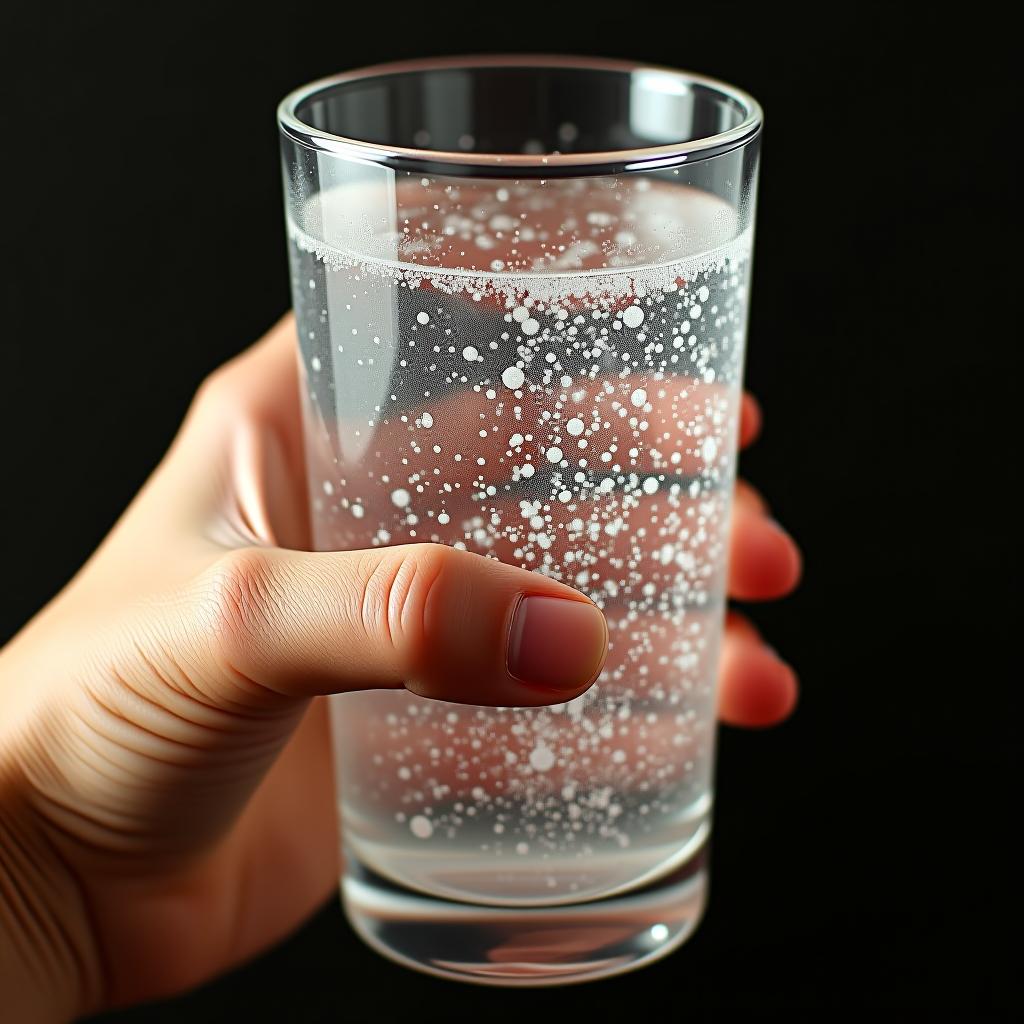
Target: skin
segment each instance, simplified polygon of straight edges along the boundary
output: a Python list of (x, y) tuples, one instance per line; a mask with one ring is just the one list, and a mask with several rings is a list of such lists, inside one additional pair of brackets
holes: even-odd
[[(575, 681), (556, 692), (510, 675), (504, 647), (514, 609), (524, 595), (589, 603), (581, 594), (543, 576), (434, 544), (359, 551), (309, 553), (293, 320), (286, 316), (264, 339), (204, 382), (168, 454), (103, 544), (73, 580), (0, 653), (0, 984), (11, 1020), (47, 1022), (181, 992), (251, 957), (286, 936), (334, 891), (339, 868), (333, 785), (323, 694), (355, 689), (405, 686), (424, 696), (484, 704), (540, 704), (566, 700), (589, 687), (604, 650), (584, 651)], [(783, 720), (796, 704), (796, 678), (742, 615), (728, 616), (720, 668), (721, 720), (756, 728)], [(800, 553), (752, 486), (739, 483), (731, 537), (730, 593), (745, 600), (773, 599), (788, 593), (800, 578)], [(752, 397), (743, 398), (740, 444), (749, 444), (760, 431), (761, 414)], [(447, 611), (458, 620), (458, 643), (446, 643)]]

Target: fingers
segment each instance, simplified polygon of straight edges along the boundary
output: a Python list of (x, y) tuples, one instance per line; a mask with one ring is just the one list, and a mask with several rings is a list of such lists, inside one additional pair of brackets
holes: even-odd
[[(423, 448), (429, 433), (438, 444), (454, 448), (469, 443), (486, 453), (487, 462), (505, 461), (505, 470), (511, 473), (513, 464), (526, 463), (525, 453), (544, 470), (549, 468), (545, 450), (552, 442), (551, 438), (534, 438), (530, 453), (530, 439), (525, 438), (518, 446), (508, 444), (515, 439), (515, 402), (511, 400), (496, 415), (494, 403), (471, 391), (438, 405), (426, 420), (420, 413), (394, 414), (382, 424), (377, 440), (387, 435), (389, 445), (373, 444), (373, 461), (377, 470), (388, 467), (376, 464), (391, 459), (410, 465), (401, 454), (402, 444), (408, 446), (407, 457), (418, 447)], [(693, 440), (678, 436), (678, 422), (673, 418), (683, 404), (686, 420), (729, 413), (720, 407), (724, 394), (719, 388), (693, 384), (685, 398), (673, 391), (651, 393), (641, 407), (634, 407), (628, 379), (601, 396), (587, 392), (584, 404), (596, 410), (593, 422), (585, 423), (582, 435), (577, 424), (569, 432), (562, 426), (556, 441), (567, 449), (582, 436), (594, 450), (620, 447), (627, 462), (630, 456), (626, 444), (630, 416), (641, 410), (653, 429), (663, 427), (663, 450), (653, 458), (666, 459), (678, 451), (683, 469), (701, 469), (702, 452), (693, 446)], [(766, 517), (767, 506), (756, 490), (744, 483), (737, 483), (732, 526), (729, 589), (732, 595), (748, 601), (776, 597), (793, 588), (800, 576), (800, 555), (794, 543), (778, 525)], [(231, 392), (248, 404), (257, 406), (261, 417), (271, 422), (280, 405), (280, 382), (284, 380), (288, 388), (295, 388), (294, 325), (290, 317), (281, 321), (262, 342), (230, 365)], [(507, 606), (498, 601), (497, 609), (480, 615), (491, 620), (489, 647), (494, 664), (493, 650), (504, 651), (505, 664), (492, 677), (496, 679), (493, 700), (473, 691), (469, 677), (476, 673), (472, 648), (459, 655), (466, 662), (460, 675), (431, 670), (430, 666), (416, 666), (417, 676), (409, 685), (433, 696), (446, 688), (455, 695), (444, 698), (479, 703), (538, 703), (525, 699), (508, 671), (509, 641), (520, 634), (512, 629), (512, 617)], [(401, 685), (403, 672), (392, 668), (381, 675), (380, 666), (352, 665), (347, 673), (327, 672), (313, 688), (313, 692), (364, 685)], [(452, 493), (445, 495), (443, 512), (453, 520), (481, 511), (468, 479), (461, 495), (456, 472)], [(749, 444), (759, 433), (762, 416), (753, 396), (743, 395), (739, 408), (739, 444)], [(559, 565), (567, 551), (596, 546), (585, 532), (576, 536), (550, 535), (551, 555)], [(525, 655), (519, 672), (534, 676), (542, 663), (554, 672), (565, 644), (542, 656)], [(622, 557), (621, 543), (612, 532), (600, 538), (600, 552), (595, 550), (597, 569), (605, 562)], [(519, 516), (521, 503), (509, 496), (503, 503), (498, 496), (487, 503), (490, 515), (498, 514), (511, 521)], [(655, 499), (641, 498), (632, 509), (629, 533), (646, 517), (650, 520), (653, 510), (647, 506), (666, 500), (659, 494)], [(490, 550), (486, 553), (521, 564), (528, 562), (519, 556), (514, 536), (501, 537), (500, 550)], [(353, 522), (354, 535), (345, 539), (345, 547), (363, 547), (371, 543), (372, 537), (359, 535), (363, 523)], [(631, 471), (654, 471), (649, 449), (642, 445), (637, 457), (644, 462), (630, 467)], [(361, 555), (317, 555), (314, 559), (345, 558), (381, 559), (384, 547), (374, 552)], [(586, 524), (599, 503), (584, 502), (576, 516)], [(417, 532), (417, 540), (433, 538), (428, 513)], [(574, 396), (568, 387), (562, 421), (567, 426)], [(255, 486), (255, 492), (265, 495), (288, 488), (272, 487), (266, 481)], [(503, 626), (499, 640), (495, 643), (493, 623), (501, 619)], [(473, 530), (467, 519), (466, 542), (471, 551)], [(288, 438), (299, 437), (293, 423), (283, 431)], [(542, 609), (537, 605), (526, 605), (523, 622), (531, 621), (530, 608)], [(312, 664), (307, 682), (323, 669)], [(287, 451), (279, 462), (291, 464), (293, 452)], [(320, 596), (328, 589), (323, 579), (315, 589)], [(571, 676), (575, 669), (565, 665), (557, 671)], [(440, 531), (436, 539), (448, 540), (450, 531)], [(265, 517), (276, 522), (283, 518), (279, 513)], [(778, 660), (769, 658), (765, 663), (770, 670)], [(487, 437), (479, 438), (479, 429), (487, 428)], [(268, 532), (263, 540), (281, 540)], [(491, 562), (477, 559), (477, 563), (490, 567)], [(438, 662), (444, 662), (448, 655), (439, 653)], [(615, 607), (615, 600), (607, 600), (608, 609)], [(397, 530), (391, 544), (402, 538)], [(285, 679), (282, 684), (289, 687), (296, 683)], [(559, 586), (548, 579), (543, 586)], [(341, 482), (345, 493), (350, 489), (348, 483)], [(357, 579), (351, 586), (357, 589), (361, 582)], [(577, 610), (584, 621), (588, 614)], [(581, 386), (593, 389), (591, 381)], [(244, 488), (235, 489), (244, 498)], [(681, 517), (689, 511), (684, 507), (680, 511)], [(734, 634), (729, 633), (729, 651)], [(556, 605), (566, 600), (563, 593)], [(529, 576), (535, 586), (538, 577)], [(389, 656), (402, 662), (394, 652)], [(586, 600), (575, 594), (577, 602)], [(567, 699), (556, 695), (551, 700)], [(590, 680), (582, 680), (581, 689)]]
[(746, 727), (761, 727), (775, 724), (789, 716), (796, 704), (798, 690), (796, 676), (792, 669), (761, 641), (759, 634), (748, 619), (730, 612), (723, 641), (720, 665), (719, 714), (724, 723)]
[[(642, 571), (646, 581), (665, 591), (682, 583), (705, 590), (722, 584), (706, 577), (707, 566), (721, 565), (725, 534), (713, 524), (727, 522), (728, 496), (719, 490), (695, 499), (676, 486), (649, 496), (636, 486), (629, 493), (595, 491), (590, 499), (561, 505), (555, 501), (487, 499), (461, 515), (422, 509), (411, 530), (403, 519), (404, 509), (387, 508), (385, 523), (389, 537), (449, 542), (456, 537), (467, 549), (529, 568), (544, 566), (548, 575), (581, 586), (603, 586), (595, 581), (622, 579), (624, 567)], [(728, 539), (730, 547), (728, 593), (741, 600), (765, 600), (785, 595), (797, 585), (801, 570), (801, 557), (795, 543), (777, 523), (766, 517), (766, 503), (750, 485), (739, 484)], [(347, 549), (375, 546), (380, 523), (372, 518), (341, 511), (329, 519), (331, 546)], [(622, 599), (634, 600), (636, 595), (626, 590)], [(604, 596), (605, 603), (614, 604), (611, 594)], [(703, 519), (703, 529), (694, 526)]]
[(756, 643), (763, 642), (760, 632), (748, 617), (730, 609), (726, 612), (725, 629), (734, 637)]
[(403, 687), (425, 697), (480, 705), (533, 706), (568, 700), (588, 689), (604, 664), (608, 632), (602, 613), (579, 592), (540, 575), (444, 546), (422, 544), (367, 551), (305, 553), (259, 548), (244, 549), (225, 555), (199, 583), (199, 628), (208, 641), (209, 677), (218, 681), (222, 698), (258, 706), (274, 695), (296, 697), (369, 688)]
[(763, 423), (763, 415), (759, 404), (753, 395), (748, 392), (744, 392), (741, 399), (740, 412), (739, 447), (745, 448), (754, 442), (760, 434)]
[[(541, 730), (554, 749), (574, 750), (580, 732), (591, 739), (585, 773), (588, 786), (624, 786), (621, 763), (643, 761), (665, 787), (685, 782), (712, 727), (717, 641), (683, 652), (687, 630), (653, 615), (633, 622), (609, 617), (612, 641), (597, 699), (584, 707), (555, 706)], [(736, 726), (763, 727), (780, 721), (792, 710), (797, 695), (794, 673), (764, 646), (754, 625), (742, 615), (729, 613), (721, 654), (718, 699), (722, 720)], [(444, 744), (438, 743), (438, 719), (424, 714), (406, 720), (401, 745), (388, 742), (395, 728), (386, 721), (395, 709), (391, 703), (361, 703), (360, 727), (345, 736), (348, 764), (382, 763), (381, 774), (409, 778), (408, 749), (442, 746), (465, 750), (479, 734), (480, 721), (471, 715), (442, 715)], [(471, 797), (470, 788), (488, 788), (489, 781), (527, 772), (535, 785), (552, 787), (554, 791), (580, 777), (580, 762), (571, 755), (549, 767), (540, 779), (531, 772), (531, 752), (537, 741), (536, 732), (504, 729), (501, 744), (475, 745), (470, 775), (459, 757), (437, 756), (429, 761), (430, 784), (451, 787), (451, 801)], [(690, 612), (687, 617), (688, 626), (710, 636), (720, 628), (717, 613)], [(380, 795), (400, 811), (406, 787), (402, 784)], [(665, 664), (672, 664), (670, 681), (664, 677)]]
[(216, 370), (200, 389), (200, 395), (209, 390), (230, 390), (235, 398), (258, 410), (264, 418), (275, 419), (284, 415), (291, 417), (296, 408), (295, 396), (298, 388), (298, 347), (294, 315), (290, 312), (280, 318), (259, 341)]
[[(431, 463), (451, 461), (454, 455), (473, 456), (464, 468), (472, 476), (477, 456), (489, 466), (504, 464), (505, 474), (517, 480), (526, 464), (549, 472), (548, 449), (559, 448), (570, 465), (581, 457), (597, 466), (619, 465), (629, 471), (697, 474), (707, 467), (703, 442), (709, 428), (716, 441), (716, 452), (729, 449), (729, 433), (720, 426), (734, 414), (735, 399), (729, 388), (684, 378), (654, 385), (645, 377), (627, 375), (614, 383), (564, 379), (566, 386), (556, 401), (559, 413), (540, 425), (524, 406), (525, 401), (506, 389), (489, 394), (479, 389), (463, 391), (417, 409), (390, 411), (384, 408), (369, 449), (357, 448), (364, 460), (370, 450), (376, 460), (392, 459), (396, 468), (402, 460), (429, 452), (439, 458), (425, 458)], [(752, 395), (744, 393), (739, 404), (739, 445), (744, 448), (755, 440), (762, 426), (761, 409)]]
[[(131, 537), (120, 527), (118, 532), (136, 564), (140, 562), (137, 551), (160, 551), (184, 530), (193, 538), (215, 540), (223, 548), (257, 542), (295, 547), (309, 547), (304, 448), (299, 400), (294, 319), (290, 314), (279, 321), (262, 340), (211, 374), (197, 392), (182, 428), (166, 458), (137, 500), (146, 513), (131, 517)], [(195, 546), (199, 565), (207, 562), (209, 545)], [(194, 573), (196, 566), (181, 564), (185, 579)], [(153, 565), (144, 565), (144, 575), (153, 578)], [(171, 563), (162, 555), (155, 562)]]
[(780, 597), (794, 589), (799, 581), (802, 570), (802, 559), (796, 544), (778, 523), (764, 515), (763, 501), (748, 485), (737, 497), (733, 511), (730, 547), (729, 592), (732, 597), (742, 600), (766, 600)]
[[(737, 397), (728, 387), (685, 378), (656, 382), (637, 375), (626, 375), (613, 382), (563, 379), (566, 385), (551, 398), (556, 414), (539, 416), (528, 395), (505, 387), (468, 389), (416, 409), (377, 408), (368, 435), (366, 422), (338, 422), (341, 470), (346, 479), (345, 487), (354, 500), (381, 475), (408, 479), (414, 474), (429, 489), (435, 468), (443, 468), (444, 476), (468, 483), (480, 473), (505, 492), (536, 475), (538, 480), (558, 471), (570, 475), (585, 467), (600, 473), (654, 473), (675, 477), (699, 474), (718, 464), (724, 453), (732, 451)], [(757, 428), (757, 413), (744, 412), (744, 427), (752, 437)], [(331, 452), (328, 459), (333, 462), (339, 453)]]
[(767, 502), (758, 490), (746, 481), (741, 479), (736, 481), (734, 492), (734, 500), (745, 505), (750, 511), (762, 515), (769, 515), (769, 508)]

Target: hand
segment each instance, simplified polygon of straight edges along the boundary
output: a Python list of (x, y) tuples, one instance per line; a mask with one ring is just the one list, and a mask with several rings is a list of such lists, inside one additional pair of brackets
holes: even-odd
[[(543, 576), (435, 544), (310, 554), (292, 320), (286, 317), (258, 345), (221, 369), (201, 389), (167, 456), (83, 571), (0, 654), (0, 987), (14, 1021), (58, 1020), (195, 986), (280, 939), (322, 902), (336, 885), (339, 864), (329, 745), (320, 695), (349, 689), (407, 686), (428, 697), (498, 705), (563, 702), (588, 688), (600, 670), (607, 638), (603, 615), (576, 591)], [(729, 615), (721, 665), (721, 717), (730, 724), (768, 725), (786, 716), (795, 701), (794, 674), (737, 614)], [(730, 591), (743, 599), (776, 598), (796, 585), (801, 563), (793, 541), (765, 515), (764, 501), (747, 484), (739, 486), (733, 521)], [(506, 651), (510, 619), (522, 595), (554, 598), (534, 606), (552, 613), (534, 615), (522, 641), (518, 665), (556, 664), (544, 677), (527, 667), (515, 674), (517, 651)], [(748, 444), (759, 428), (753, 399), (744, 399), (741, 439)], [(459, 609), (457, 637), (444, 610)]]

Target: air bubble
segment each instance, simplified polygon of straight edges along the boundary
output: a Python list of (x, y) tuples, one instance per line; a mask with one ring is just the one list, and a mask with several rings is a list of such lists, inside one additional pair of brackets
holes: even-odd
[(631, 305), (624, 310), (621, 315), (622, 322), (626, 327), (633, 328), (638, 328), (644, 320), (645, 316), (643, 309), (637, 305)]
[(417, 815), (412, 818), (409, 823), (410, 830), (415, 837), (419, 839), (426, 839), (430, 837), (434, 830), (433, 825), (429, 819), (422, 815)]
[(525, 380), (525, 376), (522, 370), (514, 366), (510, 366), (503, 371), (502, 376), (502, 381), (505, 386), (512, 390), (519, 389), (523, 384)]

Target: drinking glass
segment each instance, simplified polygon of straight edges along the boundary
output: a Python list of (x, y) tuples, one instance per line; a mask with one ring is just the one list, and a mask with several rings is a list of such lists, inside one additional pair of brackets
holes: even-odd
[(287, 96), (279, 110), (293, 294), (298, 333), (314, 543), (322, 551), (422, 542), (447, 544), (545, 574), (580, 589), (605, 612), (609, 633), (608, 663), (592, 689), (572, 701), (544, 708), (486, 708), (425, 700), (401, 689), (364, 692), (330, 698), (345, 867), (341, 884), (347, 915), (365, 941), (400, 962), (443, 976), (496, 984), (539, 985), (604, 977), (664, 956), (692, 933), (704, 907), (716, 713), (716, 665), (722, 631), (761, 119), (758, 103), (732, 86), (685, 72), (589, 58), (490, 56), (383, 65), (315, 82)]

